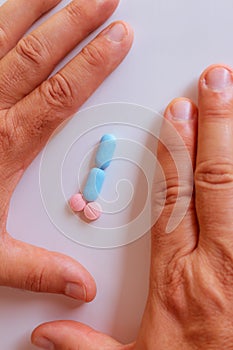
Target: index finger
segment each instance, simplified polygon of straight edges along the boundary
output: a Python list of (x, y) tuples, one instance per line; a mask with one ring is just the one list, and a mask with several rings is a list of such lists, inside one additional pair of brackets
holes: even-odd
[(208, 68), (201, 76), (199, 90), (199, 121), (198, 142), (197, 161), (195, 178), (196, 196), (196, 206), (198, 218), (200, 226), (200, 242), (206, 241), (210, 242), (227, 244), (232, 240), (233, 222), (232, 216), (233, 210), (233, 74), (232, 69), (226, 66), (215, 65)]
[(103, 81), (122, 61), (129, 51), (133, 41), (133, 32), (130, 26), (121, 21), (116, 21), (106, 28), (75, 57), (68, 63), (57, 73), (12, 107), (8, 112), (5, 119), (7, 128), (7, 133), (13, 134), (14, 150), (18, 153), (11, 152), (10, 158), (13, 158), (25, 168), (40, 150), (57, 127), (79, 109), (79, 108), (98, 87)]

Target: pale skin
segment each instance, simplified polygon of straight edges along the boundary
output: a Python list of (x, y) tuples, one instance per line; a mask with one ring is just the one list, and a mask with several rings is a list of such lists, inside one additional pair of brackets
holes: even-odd
[[(165, 183), (157, 182), (153, 196), (162, 196), (166, 198), (161, 215), (152, 229), (152, 244), (150, 286), (147, 305), (137, 338), (134, 343), (125, 345), (84, 325), (68, 321), (52, 322), (40, 326), (32, 333), (32, 342), (40, 348), (55, 350), (154, 350), (233, 349), (233, 248), (232, 240), (233, 224), (233, 72), (231, 68), (221, 65), (209, 67), (202, 75), (199, 82), (199, 101), (197, 107), (192, 101), (182, 98), (172, 101), (163, 114), (182, 137), (192, 160), (195, 177), (195, 191), (188, 211), (180, 224), (169, 234), (165, 233), (180, 185), (180, 193), (184, 198), (193, 185), (188, 171), (178, 178), (175, 166), (166, 148), (161, 143), (158, 150), (158, 157), (165, 174)], [(0, 255), (0, 284), (40, 292), (62, 293), (77, 299), (90, 301), (95, 297), (96, 287), (93, 278), (80, 264), (68, 257), (14, 240), (6, 230), (7, 215), (10, 198), (21, 176), (57, 126), (72, 115), (111, 72), (118, 66), (130, 49), (133, 39), (133, 32), (126, 23), (117, 22), (102, 33), (56, 75), (48, 80), (47, 78), (57, 63), (84, 38), (107, 19), (118, 4), (118, 0), (75, 0), (66, 8), (51, 18), (25, 39), (20, 40), (24, 33), (41, 14), (49, 10), (60, 1), (56, 0), (47, 1), (9, 0), (0, 9), (0, 150), (1, 157), (0, 174), (0, 232), (1, 236)], [(182, 159), (183, 150), (171, 137), (170, 142), (174, 154)], [(160, 202), (155, 200), (157, 207)]]

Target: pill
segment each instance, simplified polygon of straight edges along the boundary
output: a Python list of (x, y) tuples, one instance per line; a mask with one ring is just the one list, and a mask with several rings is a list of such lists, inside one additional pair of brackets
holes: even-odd
[(70, 198), (69, 203), (71, 209), (75, 212), (80, 212), (85, 208), (86, 204), (86, 202), (83, 197), (81, 193), (78, 193), (74, 195)]
[(102, 170), (98, 168), (93, 168), (90, 172), (88, 177), (83, 191), (83, 195), (85, 199), (89, 202), (93, 202), (98, 198), (102, 188), (105, 178), (105, 172)]
[(87, 204), (84, 209), (84, 215), (88, 220), (93, 221), (97, 220), (101, 216), (102, 210), (102, 209), (99, 203), (95, 202), (91, 202)]
[(109, 166), (111, 162), (115, 151), (116, 145), (116, 139), (114, 135), (108, 134), (106, 134), (101, 138), (100, 142), (96, 155), (95, 162), (97, 167), (103, 170), (104, 170)]

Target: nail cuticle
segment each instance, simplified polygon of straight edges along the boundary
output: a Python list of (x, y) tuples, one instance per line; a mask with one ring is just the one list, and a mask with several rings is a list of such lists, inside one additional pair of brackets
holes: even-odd
[(208, 71), (203, 79), (203, 81), (207, 88), (213, 91), (220, 92), (226, 90), (231, 87), (233, 86), (233, 79), (232, 72), (228, 69), (224, 67), (215, 67)]
[(79, 299), (85, 301), (87, 300), (86, 289), (83, 285), (76, 283), (74, 283), (70, 282), (72, 283), (67, 283), (65, 290), (65, 294), (70, 297), (77, 299)]
[(181, 100), (176, 102), (169, 108), (170, 115), (173, 121), (188, 121), (192, 120), (196, 117), (196, 113), (194, 107), (191, 102), (185, 100)]
[(104, 30), (102, 34), (111, 42), (117, 43), (121, 43), (126, 36), (128, 35), (128, 31), (126, 26), (123, 23), (117, 22)]

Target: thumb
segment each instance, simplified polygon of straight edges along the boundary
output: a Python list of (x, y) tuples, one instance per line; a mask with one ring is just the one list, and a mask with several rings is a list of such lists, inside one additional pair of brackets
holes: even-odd
[(5, 234), (0, 247), (0, 255), (1, 259), (0, 272), (0, 285), (24, 289), (32, 291), (40, 292), (64, 294), (73, 298), (85, 301), (90, 301), (96, 296), (96, 286), (94, 280), (84, 267), (73, 259), (64, 255), (39, 248), (33, 246), (16, 240)]
[(110, 337), (102, 333), (98, 332), (87, 326), (77, 322), (71, 321), (56, 321), (54, 322), (46, 323), (42, 325), (35, 329), (32, 335), (31, 339), (33, 344), (43, 349), (50, 350), (78, 350), (76, 349), (83, 350), (133, 350), (135, 344), (125, 345), (121, 344), (117, 341)]

